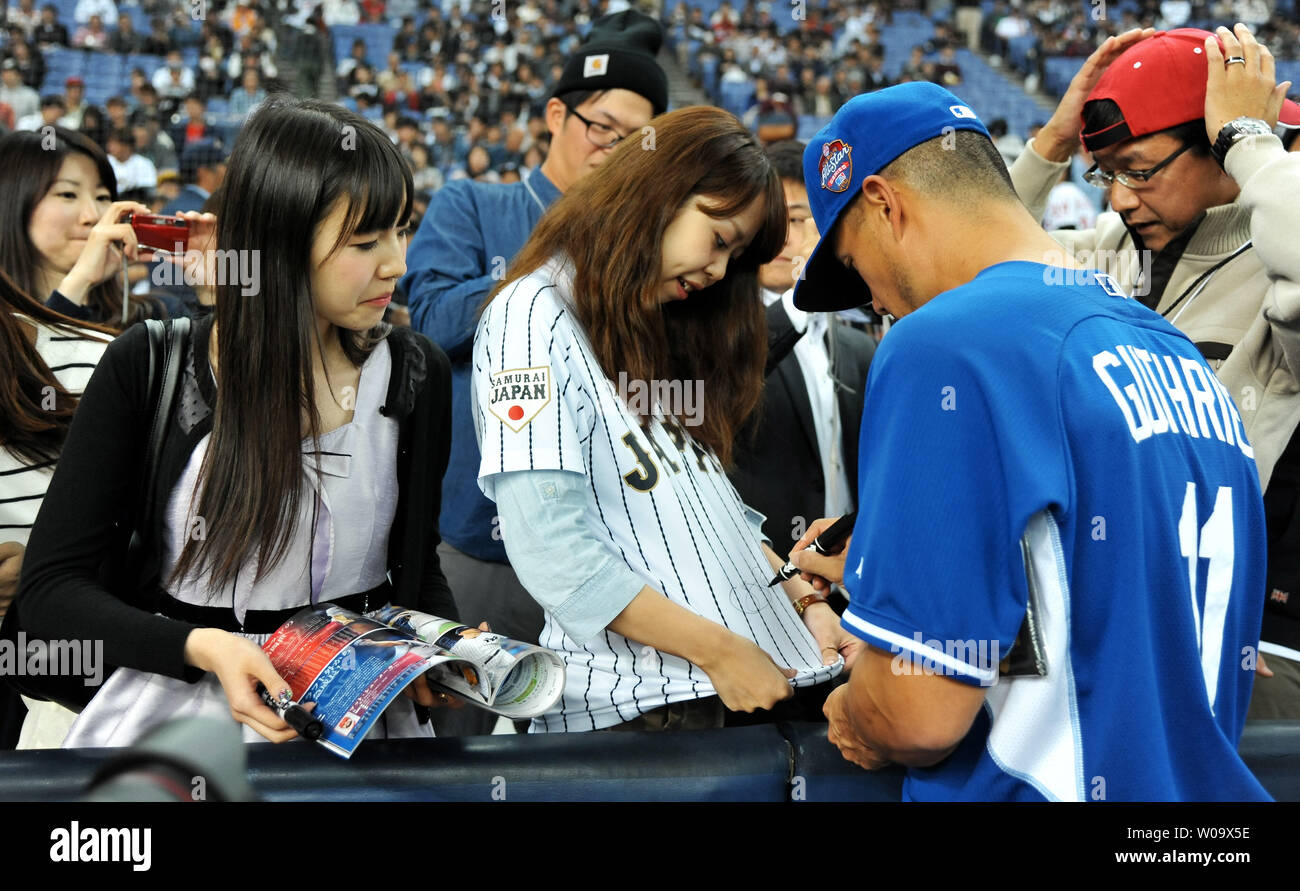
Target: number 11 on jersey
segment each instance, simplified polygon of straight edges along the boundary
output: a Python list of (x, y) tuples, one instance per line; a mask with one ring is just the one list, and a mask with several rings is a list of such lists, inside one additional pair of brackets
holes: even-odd
[[(1203, 526), (1198, 527), (1196, 484), (1188, 481), (1178, 530), (1181, 555), (1187, 560), (1190, 601), (1200, 652), (1203, 674), (1210, 706), (1214, 710), (1222, 653), (1223, 637), (1233, 578), (1235, 541), (1233, 531), (1232, 492), (1230, 487), (1219, 487), (1211, 514)], [(1198, 559), (1208, 559), (1206, 579), (1203, 617), (1199, 607), (1197, 593)]]

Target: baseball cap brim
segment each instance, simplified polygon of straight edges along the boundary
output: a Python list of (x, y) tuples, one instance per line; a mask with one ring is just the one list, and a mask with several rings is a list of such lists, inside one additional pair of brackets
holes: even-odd
[[(836, 311), (857, 307), (872, 302), (871, 293), (865, 282), (857, 272), (849, 269), (835, 257), (831, 245), (835, 230), (833, 224), (829, 231), (823, 232), (816, 246), (805, 264), (802, 276), (795, 286), (794, 301), (797, 308), (806, 312)], [(843, 215), (842, 210), (836, 221)]]

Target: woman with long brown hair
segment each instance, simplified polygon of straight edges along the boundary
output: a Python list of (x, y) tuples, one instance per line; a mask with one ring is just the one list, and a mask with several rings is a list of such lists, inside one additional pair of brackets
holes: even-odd
[(813, 589), (797, 579), (769, 588), (768, 581), (781, 562), (762, 542), (761, 517), (745, 507), (724, 473), (736, 432), (759, 401), (767, 341), (756, 272), (784, 243), (786, 214), (780, 182), (757, 140), (731, 115), (716, 108), (693, 107), (663, 115), (619, 145), (602, 166), (564, 194), (542, 219), (485, 308), (474, 341), (474, 410), (483, 457), (478, 481), (499, 508), (501, 534), (518, 577), (547, 612), (541, 643), (560, 652), (568, 668), (566, 691), (559, 705), (531, 725), (538, 732), (611, 728), (668, 729), (721, 726), (725, 710), (763, 710), (792, 695), (792, 687), (823, 682), (840, 670), (843, 635), (829, 610), (804, 611)]
[[(109, 329), (87, 323), (76, 324), (24, 293), (4, 271), (0, 271), (0, 618), (5, 614), (16, 592), (28, 538), (68, 432), (77, 402), (113, 334)], [(72, 713), (51, 703), (24, 706), (7, 685), (0, 692), (0, 748), (58, 746), (71, 723)]]

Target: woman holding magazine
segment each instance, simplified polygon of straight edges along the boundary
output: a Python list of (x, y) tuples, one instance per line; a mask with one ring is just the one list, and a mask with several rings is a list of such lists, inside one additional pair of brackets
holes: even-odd
[[(682, 729), (721, 726), (725, 709), (748, 712), (771, 707), (798, 687), (827, 681), (856, 651), (834, 613), (799, 579), (767, 587), (781, 561), (762, 543), (761, 518), (742, 503), (724, 472), (738, 428), (760, 399), (767, 339), (756, 271), (778, 253), (785, 239), (786, 214), (780, 181), (755, 138), (733, 116), (716, 108), (694, 107), (663, 115), (650, 123), (651, 143), (641, 136), (625, 139), (602, 165), (554, 203), (485, 307), (474, 339), (474, 410), (483, 458), (479, 485), (497, 503), (506, 550), (521, 581), (547, 612), (541, 643), (565, 658), (568, 679), (561, 703), (532, 723), (535, 732), (605, 729)], [(704, 398), (701, 412), (671, 397), (697, 385)]]
[[(359, 612), (390, 602), (447, 617), (455, 611), (436, 556), (441, 478), (449, 452), (450, 377), (446, 356), (422, 336), (381, 323), (395, 284), (403, 273), (412, 191), (410, 170), (384, 133), (359, 116), (327, 103), (276, 98), (254, 113), (235, 144), (215, 225), (217, 246), (261, 274), (251, 290), (239, 281), (218, 281), (214, 316), (196, 321), (182, 353), (182, 378), (158, 464), (153, 527), (145, 530), (147, 610), (128, 603), (100, 583), (98, 569), (120, 539), (113, 529), (131, 521), (153, 407), (148, 394), (149, 341), (139, 326), (110, 345), (86, 391), (28, 545), (18, 609), (29, 638), (103, 640), (103, 659), (118, 667), (80, 715), (64, 746), (124, 746), (171, 716), (227, 714), (244, 725), (245, 740), (285, 741), (295, 734), (255, 693), (259, 681), (274, 696), (288, 688), (259, 645), (286, 619), (304, 606), (330, 603)], [(436, 701), (421, 678), (387, 709), (371, 736), (432, 735), (411, 700), (430, 706)]]

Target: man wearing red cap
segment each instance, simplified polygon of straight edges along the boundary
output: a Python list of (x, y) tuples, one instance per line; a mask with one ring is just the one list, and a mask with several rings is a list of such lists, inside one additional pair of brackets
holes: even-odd
[(1249, 717), (1300, 717), (1300, 440), (1292, 439), (1300, 419), (1300, 254), (1293, 245), (1300, 221), (1300, 157), (1286, 152), (1273, 130), (1279, 122), (1300, 124), (1300, 107), (1283, 99), (1290, 83), (1276, 84), (1273, 57), (1241, 23), (1232, 30), (1131, 31), (1108, 39), (1084, 64), (1052, 117), (1010, 170), (1019, 196), (1040, 217), (1051, 188), (1081, 142), (1096, 163), (1084, 176), (1106, 191), (1112, 211), (1099, 216), (1095, 230), (1053, 232), (1057, 241), (1081, 263), (1107, 271), (1138, 299), (1167, 318), (1197, 345), (1237, 404), (1256, 457), (1269, 521), (1268, 591), (1260, 650), (1269, 655), (1256, 684)]

